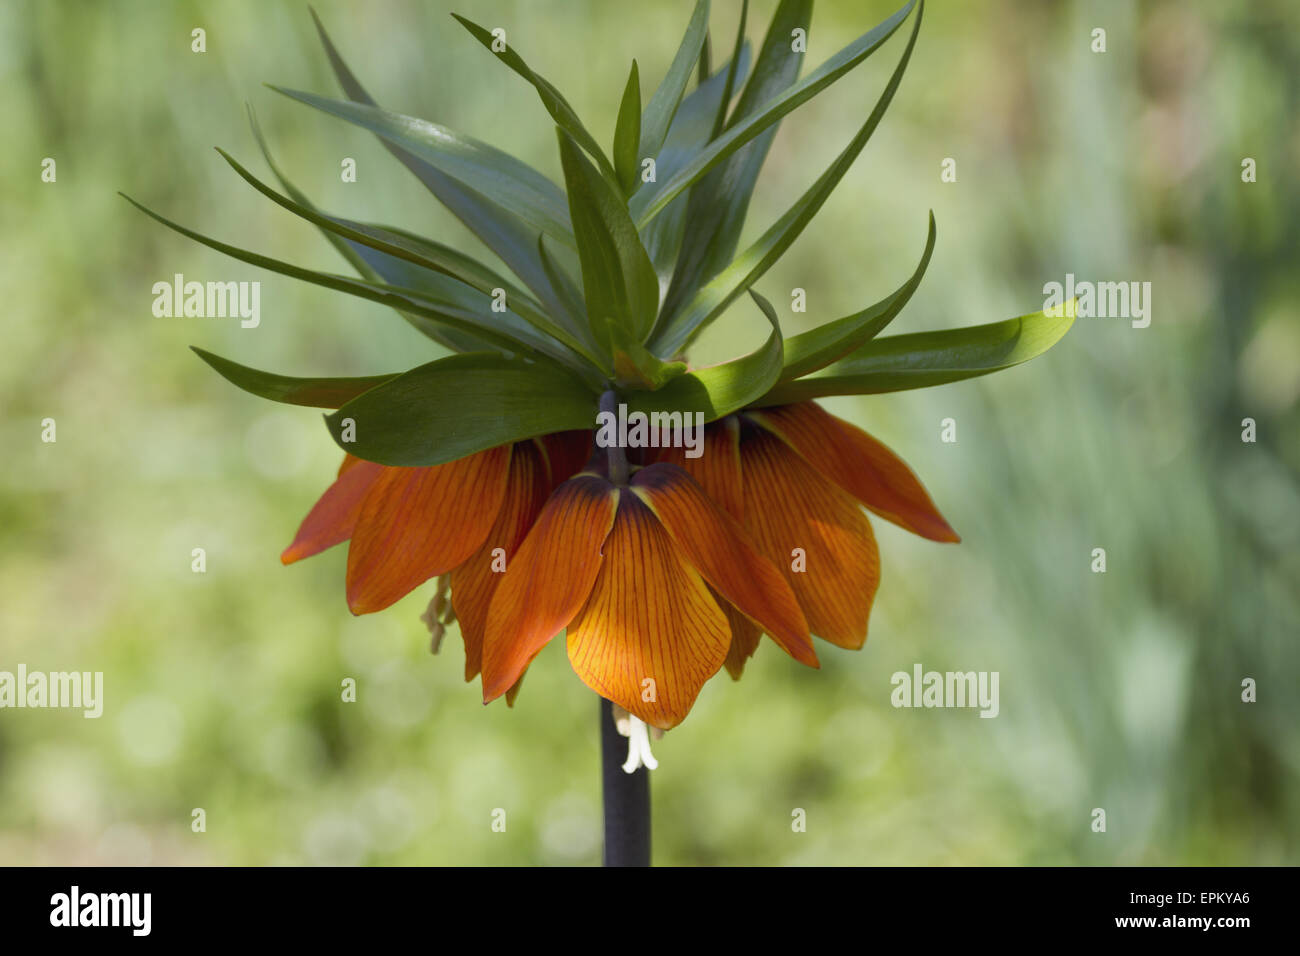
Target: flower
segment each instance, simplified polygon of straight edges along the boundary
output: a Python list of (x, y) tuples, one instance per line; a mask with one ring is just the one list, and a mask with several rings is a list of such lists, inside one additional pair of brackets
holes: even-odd
[(346, 592), (349, 609), (358, 615), (385, 609), (431, 578), (448, 575), (453, 606), (466, 646), (466, 681), (478, 676), (487, 606), (502, 574), (493, 572), (512, 558), (552, 489), (576, 472), (588, 455), (591, 436), (576, 430), (494, 448), (441, 465), (417, 468), (383, 466), (347, 455), (336, 478), (308, 514), (280, 559), (287, 565), (349, 540)]
[[(359, 274), (356, 278), (308, 269), (209, 237), (135, 204), (166, 227), (243, 262), (392, 308), (441, 349), (416, 366), (368, 377), (291, 377), (248, 367), (196, 348), (201, 358), (237, 387), (269, 400), (331, 410), (324, 422), (348, 457), (282, 557), (287, 564), (348, 540), (347, 600), (356, 615), (386, 608), (429, 578), (440, 579), (427, 616), (435, 647), (454, 614), (466, 643), (466, 680), (482, 675), (484, 698), (511, 697), (535, 653), (564, 628), (571, 662), (583, 681), (636, 717), (663, 729), (682, 721), (704, 682), (724, 667), (737, 678), (764, 631), (798, 661), (816, 666), (810, 634), (842, 647), (861, 648), (880, 576), (872, 526), (858, 505), (935, 541), (958, 540), (910, 469), (877, 440), (821, 410), (812, 399), (943, 385), (1010, 368), (1051, 349), (1074, 322), (1071, 304), (998, 323), (882, 337), (922, 282), (937, 239), (933, 215), (919, 263), (907, 280), (877, 303), (790, 336), (757, 285), (802, 234), (873, 136), (901, 84), (919, 33), (924, 2), (913, 0), (810, 71), (789, 38), (810, 28), (811, 3), (782, 2), (752, 57), (742, 21), (730, 54), (715, 70), (709, 50), (708, 3), (700, 0), (668, 69), (643, 105), (640, 69), (632, 62), (607, 151), (559, 91), (498, 31), (456, 18), (498, 63), (532, 86), (555, 125), (562, 183), (494, 147), (439, 125), (381, 108), (354, 75), (317, 18), (316, 25), (344, 100), (273, 86), (279, 93), (369, 131), (495, 255), (491, 263), (404, 230), (328, 215), (288, 179), (254, 121), (254, 136), (281, 192), (220, 151), (243, 181), (291, 214), (316, 226)], [(739, 246), (760, 169), (782, 118), (871, 57), (911, 17), (911, 30), (881, 94), (828, 168), (743, 250)], [(622, 454), (588, 458), (598, 405), (608, 398), (668, 420), (707, 422), (704, 457), (688, 460), (679, 450), (628, 462)], [(713, 367), (692, 367), (683, 357), (722, 314), (747, 296), (758, 307), (763, 344)]]
[(645, 722), (665, 730), (685, 718), (704, 683), (722, 668), (732, 644), (732, 620), (750, 620), (799, 662), (818, 667), (805, 618), (793, 590), (774, 565), (754, 548), (736, 521), (713, 501), (686, 471), (668, 462), (643, 467), (622, 486), (603, 473), (598, 456), (590, 468), (557, 487), (515, 555), (491, 600), (483, 649), (483, 692), (485, 703), (501, 695), (517, 682), (532, 659), (559, 631), (567, 629), (566, 644), (572, 668), (589, 687)]
[[(919, 535), (942, 543), (960, 540), (909, 467), (887, 447), (862, 430), (830, 414), (812, 401), (780, 406), (748, 409), (707, 426), (703, 454), (692, 460), (679, 448), (656, 449), (649, 458), (683, 467), (735, 518), (743, 523), (757, 550), (784, 573), (814, 634), (843, 648), (858, 649), (865, 643), (870, 612), (880, 577), (879, 555), (871, 524), (857, 504)], [(761, 634), (753, 624), (740, 618), (733, 622), (733, 642), (725, 664), (733, 677), (738, 679)]]

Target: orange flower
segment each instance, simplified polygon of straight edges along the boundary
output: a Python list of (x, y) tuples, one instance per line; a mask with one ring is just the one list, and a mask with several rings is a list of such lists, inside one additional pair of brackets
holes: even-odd
[(490, 449), (446, 464), (427, 467), (389, 467), (346, 456), (336, 480), (310, 511), (281, 559), (287, 565), (350, 539), (346, 580), (347, 601), (352, 612), (359, 615), (385, 609), (430, 578), (448, 574), (452, 588), (452, 602), (466, 645), (466, 681), (478, 675), (488, 603), (502, 575), (492, 570), (512, 558), (551, 490), (577, 471), (589, 453), (592, 436), (587, 431), (561, 433)]
[(817, 667), (806, 620), (793, 591), (775, 567), (755, 550), (734, 518), (721, 509), (685, 471), (667, 462), (644, 467), (621, 487), (599, 472), (600, 455), (590, 467), (555, 490), (515, 555), (490, 602), (482, 662), (485, 703), (501, 695), (515, 684), (535, 655), (562, 629), (567, 629), (567, 648), (572, 667), (589, 687), (643, 721), (665, 730), (685, 718), (704, 683), (722, 668), (732, 642), (731, 622), (738, 618), (764, 630), (797, 661)]
[[(880, 516), (933, 541), (960, 541), (909, 467), (882, 443), (810, 401), (791, 405), (750, 409), (707, 426), (703, 454), (691, 460), (678, 448), (656, 450), (654, 459), (679, 465), (692, 474), (712, 498), (743, 524), (759, 552), (780, 568), (798, 600), (812, 633), (840, 647), (858, 649), (865, 643), (870, 610), (879, 581), (879, 557), (870, 522), (858, 507), (859, 503)], [(733, 638), (725, 666), (736, 679), (759, 643), (760, 629), (744, 619), (732, 619)]]
[(384, 609), (430, 578), (446, 574), (466, 647), (466, 681), (482, 673), (484, 701), (513, 696), (532, 658), (561, 630), (575, 671), (590, 688), (652, 726), (669, 729), (685, 718), (704, 683), (724, 667), (737, 679), (764, 632), (799, 662), (818, 667), (810, 632), (844, 648), (861, 648), (879, 578), (879, 559), (871, 525), (857, 503), (927, 538), (958, 541), (909, 467), (868, 434), (808, 403), (737, 412), (706, 427), (702, 456), (687, 459), (682, 448), (647, 450), (629, 482), (611, 481), (607, 456), (598, 453), (577, 473), (590, 448), (591, 432), (571, 432), (503, 446), (430, 468), (393, 468), (346, 457), (336, 481), (312, 509), (281, 559), (288, 564), (350, 538), (346, 596), (356, 615)]

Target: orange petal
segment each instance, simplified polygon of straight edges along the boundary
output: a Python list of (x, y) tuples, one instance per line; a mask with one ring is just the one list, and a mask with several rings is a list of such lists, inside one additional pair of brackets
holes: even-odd
[[(879, 556), (870, 523), (855, 502), (774, 435), (752, 426), (742, 436), (741, 449), (746, 527), (761, 552), (782, 571), (797, 597), (813, 633), (841, 647), (858, 649), (865, 642), (869, 614), (879, 580)], [(795, 571), (795, 549), (802, 549), (805, 571)]]
[(706, 426), (701, 454), (695, 458), (687, 458), (685, 447), (672, 447), (647, 450), (646, 463), (663, 462), (677, 465), (686, 471), (701, 485), (708, 497), (738, 521), (742, 520), (742, 499), (739, 447), (739, 423), (735, 416), (728, 416)]
[(886, 446), (859, 428), (830, 414), (812, 401), (757, 410), (746, 414), (780, 437), (817, 469), (880, 516), (926, 538), (943, 542), (958, 542), (960, 538), (943, 517), (912, 470)]
[[(540, 512), (550, 489), (548, 471), (541, 451), (531, 440), (513, 445), (505, 494), (496, 522), (477, 552), (450, 572), (451, 599), (465, 644), (466, 654), (465, 680), (471, 680), (480, 672), (482, 644), (491, 599), (508, 565)], [(501, 549), (503, 553), (494, 556), (495, 549)]]
[(341, 476), (352, 467), (363, 460), (354, 456), (346, 452), (336, 475)]
[(441, 465), (418, 468), (386, 467), (366, 496), (349, 549), (347, 576), (348, 604), (355, 615), (384, 609), (430, 578), (448, 572), (476, 552), (495, 522), (503, 500), (511, 450), (509, 446), (501, 446)]
[(586, 430), (577, 430), (554, 433), (542, 436), (537, 440), (544, 449), (549, 470), (552, 489), (572, 477), (584, 468), (592, 454), (593, 444), (593, 432)]
[(667, 730), (685, 718), (704, 683), (722, 667), (731, 640), (725, 615), (714, 600), (700, 575), (684, 561), (677, 547), (651, 511), (635, 495), (624, 490), (604, 549), (606, 557), (585, 605), (568, 627), (568, 654), (575, 671), (590, 688), (650, 724)]
[(519, 679), (514, 683), (506, 693), (505, 697), (507, 706), (512, 708), (520, 691), (523, 679), (523, 674)]
[(602, 548), (614, 519), (618, 498), (616, 490), (604, 479), (581, 475), (562, 484), (551, 495), (497, 587), (490, 604), (483, 647), (482, 664), (484, 702), (488, 702), (506, 692), (521, 676), (531, 660), (556, 633), (565, 628), (586, 602), (601, 565)]
[(731, 633), (731, 641), (724, 665), (733, 680), (739, 680), (748, 659), (756, 652), (762, 633), (758, 627), (733, 606), (715, 593), (715, 596), (727, 617)]
[(386, 469), (380, 465), (353, 458), (358, 467), (349, 466), (345, 458), (345, 467), (336, 480), (318, 500), (300, 526), (292, 543), (281, 555), (281, 562), (286, 565), (318, 553), (346, 540), (352, 536), (366, 496), (372, 485)]
[(631, 490), (650, 508), (689, 564), (723, 597), (756, 623), (795, 659), (812, 667), (818, 664), (809, 636), (808, 624), (790, 587), (772, 563), (755, 551), (737, 521), (717, 506), (685, 471), (666, 462), (642, 468), (631, 481)]

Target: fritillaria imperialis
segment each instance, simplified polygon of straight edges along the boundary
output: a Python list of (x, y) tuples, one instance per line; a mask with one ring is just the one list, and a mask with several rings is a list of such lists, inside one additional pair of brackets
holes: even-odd
[[(808, 225), (876, 130), (903, 77), (921, 25), (922, 5), (912, 2), (807, 73), (803, 71), (812, 0), (781, 0), (756, 55), (745, 37), (747, 3), (728, 59), (711, 66), (708, 0), (699, 0), (669, 70), (644, 102), (638, 67), (631, 65), (608, 153), (557, 89), (530, 66), (508, 32), (456, 18), (493, 58), (532, 87), (555, 124), (564, 183), (558, 184), (506, 153), (443, 126), (379, 107), (316, 22), (344, 99), (274, 87), (287, 96), (372, 132), (497, 258), (489, 263), (412, 232), (333, 216), (317, 208), (280, 170), (254, 120), (254, 133), (279, 190), (221, 151), (238, 176), (290, 213), (315, 224), (358, 273), (356, 278), (305, 269), (217, 241), (144, 210), (170, 228), (248, 263), (390, 306), (448, 353), (402, 372), (366, 378), (290, 378), (198, 353), (233, 384), (270, 400), (334, 410), (325, 421), (347, 458), (282, 557), (287, 564), (348, 540), (346, 595), (353, 614), (378, 611), (436, 578), (428, 620), (436, 638), (455, 619), (465, 643), (467, 680), (481, 675), (484, 701), (515, 693), (531, 660), (562, 630), (574, 670), (596, 692), (646, 724), (669, 729), (685, 719), (703, 684), (724, 668), (737, 678), (764, 634), (801, 665), (818, 666), (812, 636), (846, 648), (861, 648), (881, 570), (875, 539), (863, 508), (935, 542), (959, 540), (912, 471), (880, 441), (821, 409), (817, 399), (934, 386), (1007, 368), (1046, 351), (1073, 321), (1040, 313), (986, 325), (881, 337), (921, 282), (936, 240), (933, 220), (916, 270), (883, 301), (790, 337), (756, 284)], [(865, 61), (910, 19), (910, 27), (884, 91), (829, 168), (747, 248), (738, 249), (749, 200), (781, 119)], [(708, 368), (691, 365), (688, 352), (699, 335), (731, 305), (752, 309), (766, 339), (756, 351)], [(679, 447), (625, 447), (602, 440), (599, 414), (617, 406), (666, 426), (705, 422), (701, 455)]]

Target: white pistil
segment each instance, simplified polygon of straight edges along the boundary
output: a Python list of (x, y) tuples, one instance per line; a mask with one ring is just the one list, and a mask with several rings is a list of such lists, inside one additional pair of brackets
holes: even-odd
[(646, 723), (615, 704), (613, 710), (617, 730), (622, 735), (629, 738), (628, 758), (621, 768), (628, 774), (635, 772), (639, 767), (644, 766), (650, 770), (656, 769), (658, 764), (651, 751), (649, 735)]

